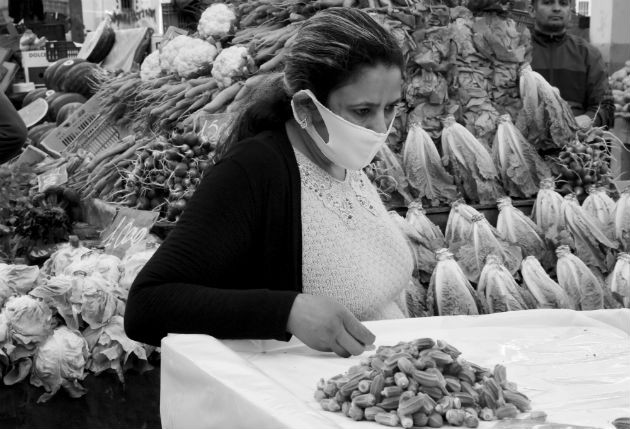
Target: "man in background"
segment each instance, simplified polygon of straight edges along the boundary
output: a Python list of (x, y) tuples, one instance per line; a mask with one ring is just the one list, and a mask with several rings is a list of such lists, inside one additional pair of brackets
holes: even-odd
[(533, 56), (531, 65), (533, 70), (539, 73), (553, 86), (558, 88), (563, 99), (569, 103), (579, 125), (583, 128), (605, 126), (612, 128), (614, 121), (614, 104), (608, 82), (608, 74), (600, 52), (583, 38), (566, 33), (571, 15), (571, 0), (532, 0), (532, 8), (536, 23), (532, 34)]
[(1, 164), (11, 159), (18, 154), (27, 138), (27, 129), (23, 121), (10, 101), (4, 93), (0, 92), (0, 164)]

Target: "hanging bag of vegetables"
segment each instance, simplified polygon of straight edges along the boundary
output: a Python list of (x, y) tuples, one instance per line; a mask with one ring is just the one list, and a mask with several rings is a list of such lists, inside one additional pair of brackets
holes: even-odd
[(570, 247), (566, 245), (561, 245), (556, 250), (558, 259), (557, 266), (557, 271), (558, 283), (565, 291), (569, 298), (571, 308), (577, 310), (595, 310), (604, 308), (604, 294), (601, 283), (595, 275), (581, 259), (571, 253)]
[(537, 308), (560, 308), (569, 309), (573, 308), (570, 303), (569, 297), (563, 288), (548, 275), (546, 271), (535, 256), (529, 256), (523, 259), (521, 266), (521, 274), (523, 278), (523, 283), (535, 299), (537, 303)]
[(463, 199), (458, 199), (451, 203), (451, 208), (445, 230), (445, 239), (448, 246), (451, 251), (455, 252), (466, 243), (471, 232), (472, 228), (472, 218), (482, 214), (469, 205), (467, 205)]
[(475, 292), (470, 283), (448, 249), (440, 249), (435, 254), (437, 260), (437, 264), (431, 278), (430, 285), (427, 294), (427, 303), (435, 308), (434, 314), (441, 315), (475, 315), (479, 314), (479, 307)]
[(626, 251), (630, 251), (630, 186), (621, 193), (620, 197), (616, 203), (613, 214), (614, 226), (614, 233), (615, 237), (621, 244), (621, 248)]
[(517, 284), (512, 275), (501, 262), (501, 257), (490, 253), (487, 258), (479, 279), (477, 290), (478, 295), (485, 308), (486, 312), (491, 313), (505, 312), (509, 311), (524, 310), (529, 308), (522, 295)]
[(618, 255), (617, 261), (613, 270), (606, 280), (607, 286), (611, 291), (614, 297), (627, 308), (630, 308), (630, 254), (623, 252)]
[(545, 179), (541, 181), (540, 188), (532, 209), (532, 218), (541, 231), (545, 238), (556, 245), (560, 233), (564, 228), (564, 219), (562, 207), (563, 203), (563, 198), (559, 193), (554, 190), (555, 186), (553, 179)]
[(584, 210), (592, 219), (599, 228), (606, 236), (610, 240), (614, 242), (615, 238), (613, 216), (614, 215), (615, 203), (613, 199), (608, 195), (606, 189), (602, 187), (593, 187), (589, 190), (588, 195), (582, 204)]

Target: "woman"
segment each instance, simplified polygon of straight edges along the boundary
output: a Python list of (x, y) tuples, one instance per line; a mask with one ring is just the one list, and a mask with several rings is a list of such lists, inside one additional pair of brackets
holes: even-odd
[(4, 93), (0, 92), (0, 164), (7, 162), (20, 153), (20, 151), (27, 138), (27, 129), (23, 121), (11, 102)]
[(207, 173), (176, 227), (135, 280), (129, 294), (124, 326), (131, 339), (155, 345), (168, 333), (203, 333), (226, 339), (289, 339), (292, 334), (315, 350), (332, 351), (343, 357), (361, 354), (374, 340), (374, 335), (358, 321), (405, 317), (398, 300), (411, 278), (413, 263), (410, 249), (385, 210), (375, 190), (360, 169), (368, 164), (387, 137), (401, 95), (403, 60), (401, 52), (392, 36), (361, 10), (336, 8), (323, 11), (304, 23), (285, 62), (284, 75), (267, 80), (237, 122), (227, 152)]

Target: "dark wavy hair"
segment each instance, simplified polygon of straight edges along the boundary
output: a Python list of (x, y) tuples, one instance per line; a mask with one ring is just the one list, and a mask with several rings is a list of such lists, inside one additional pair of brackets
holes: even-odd
[(298, 31), (295, 39), (284, 60), (284, 73), (270, 73), (252, 93), (246, 105), (242, 106), (241, 111), (223, 148), (222, 153), (232, 144), (267, 130), (279, 129), (292, 115), (290, 101), (293, 94), (304, 89), (310, 89), (319, 100), (326, 105), (330, 92), (350, 82), (362, 67), (381, 65), (396, 67), (404, 71), (403, 52), (392, 35), (365, 12), (355, 8), (346, 8), (336, 7), (321, 11), (306, 21)]

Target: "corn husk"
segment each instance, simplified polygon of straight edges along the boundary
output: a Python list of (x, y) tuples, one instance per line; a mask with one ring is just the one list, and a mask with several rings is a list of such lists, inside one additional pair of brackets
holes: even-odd
[(551, 175), (550, 169), (534, 148), (514, 125), (509, 115), (501, 115), (492, 147), (492, 154), (502, 182), (504, 187), (510, 196), (528, 198), (537, 194), (539, 185), (541, 180)]
[(435, 206), (452, 201), (458, 196), (453, 177), (443, 167), (438, 151), (428, 133), (418, 124), (413, 124), (409, 128), (402, 152), (402, 165), (410, 186), (418, 192), (419, 197), (425, 199)]
[(523, 257), (534, 255), (541, 259), (546, 268), (550, 268), (555, 262), (553, 254), (548, 248), (537, 225), (520, 210), (513, 206), (511, 198), (505, 197), (498, 200), (498, 206), (499, 212), (497, 220), (497, 230), (502, 238), (511, 243), (520, 247), (522, 252)]
[(481, 214), (480, 212), (465, 203), (463, 199), (459, 199), (451, 203), (451, 208), (445, 230), (445, 239), (448, 246), (451, 251), (455, 251), (465, 244), (472, 229), (472, 221), (473, 217)]
[(615, 202), (607, 193), (605, 188), (601, 187), (595, 187), (590, 190), (589, 194), (584, 201), (582, 206), (585, 212), (588, 213), (599, 228), (606, 236), (609, 240), (614, 241), (615, 239), (614, 224), (613, 215), (614, 217)]
[(607, 286), (615, 297), (627, 308), (630, 308), (630, 254), (623, 252), (618, 255), (617, 261), (613, 270), (606, 280)]
[(487, 257), (492, 254), (496, 255), (512, 275), (516, 273), (520, 266), (522, 259), (521, 249), (517, 246), (510, 243), (502, 239), (496, 229), (492, 227), (483, 215), (473, 216), (471, 233), (468, 237), (465, 244), (460, 247), (455, 254), (456, 259), (469, 280), (474, 283), (478, 282)]
[(558, 245), (558, 236), (564, 228), (564, 220), (562, 207), (563, 203), (563, 196), (554, 190), (555, 185), (553, 179), (546, 179), (541, 181), (540, 188), (532, 209), (532, 218), (541, 231), (545, 238), (555, 245)]
[(435, 250), (446, 247), (446, 243), (444, 235), (438, 226), (433, 223), (427, 216), (422, 204), (418, 202), (413, 202), (408, 207), (405, 218), (409, 223), (422, 238), (427, 247), (435, 251)]
[(433, 272), (427, 294), (427, 300), (429, 304), (434, 306), (434, 314), (439, 315), (475, 315), (479, 314), (479, 307), (475, 292), (470, 283), (448, 249), (441, 249), (436, 252), (437, 264)]
[(521, 272), (523, 279), (523, 283), (536, 300), (537, 308), (561, 308), (565, 309), (574, 308), (570, 305), (570, 301), (564, 289), (548, 275), (546, 271), (535, 256), (529, 256), (523, 259), (521, 267)]
[(451, 170), (458, 188), (468, 201), (479, 203), (490, 203), (496, 201), (503, 193), (498, 174), (488, 150), (475, 138), (473, 134), (460, 124), (456, 122), (454, 116), (448, 115), (444, 122), (441, 139), (444, 156), (443, 161)]
[(630, 188), (626, 188), (621, 194), (619, 199), (615, 205), (613, 214), (614, 230), (614, 236), (621, 244), (622, 249), (625, 251), (630, 251)]
[(579, 204), (574, 194), (569, 194), (565, 196), (562, 208), (566, 227), (574, 242), (574, 247), (576, 250), (576, 255), (585, 263), (592, 268), (598, 269), (605, 274), (612, 269), (614, 262), (614, 257), (612, 250), (617, 249), (618, 244), (608, 239), (604, 233), (599, 229), (595, 220), (587, 213), (583, 209)]
[(557, 270), (558, 283), (565, 291), (569, 297), (570, 307), (577, 310), (595, 310), (604, 308), (604, 294), (601, 282), (583, 261), (575, 255), (571, 253), (569, 246), (563, 245), (557, 248), (556, 251), (558, 257)]
[(520, 288), (514, 279), (512, 275), (501, 262), (501, 258), (496, 255), (488, 255), (488, 256), (480, 276), (477, 291), (479, 297), (488, 313), (493, 313), (528, 309), (529, 307), (521, 295)]

